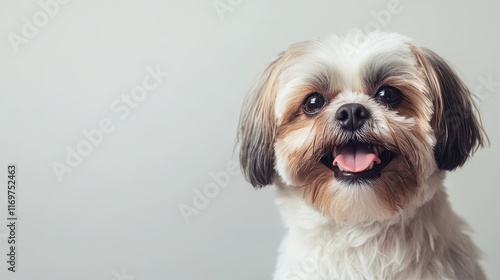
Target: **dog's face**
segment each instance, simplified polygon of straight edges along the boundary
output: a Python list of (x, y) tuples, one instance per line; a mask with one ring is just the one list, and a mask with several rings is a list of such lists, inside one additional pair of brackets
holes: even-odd
[(462, 165), (476, 147), (483, 144), (483, 132), (475, 115), (470, 93), (457, 76), (443, 60), (432, 52), (411, 45), (408, 39), (397, 34), (376, 33), (364, 38), (358, 32), (353, 32), (343, 39), (333, 36), (294, 44), (268, 67), (247, 100), (242, 114), (239, 135), (241, 146), (240, 159), (246, 177), (256, 188), (274, 183), (299, 194), (319, 212), (340, 222), (362, 222), (386, 219), (403, 209), (423, 204), (429, 177), (437, 171), (454, 169)]

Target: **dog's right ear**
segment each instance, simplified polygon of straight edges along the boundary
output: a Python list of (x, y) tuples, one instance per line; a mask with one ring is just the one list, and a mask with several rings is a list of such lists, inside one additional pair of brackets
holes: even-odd
[(274, 148), (276, 129), (276, 122), (274, 109), (277, 87), (277, 77), (280, 71), (280, 67), (283, 55), (282, 53), (278, 58), (273, 61), (261, 74), (256, 83), (245, 99), (240, 118), (238, 133), (238, 141), (240, 144), (240, 164), (246, 179), (256, 188), (260, 188), (264, 186), (272, 184), (275, 174), (274, 165), (275, 161)]
[(468, 88), (458, 76), (451, 68), (445, 60), (429, 49), (413, 47), (419, 65), (422, 69), (431, 91), (434, 95), (434, 116), (432, 120), (432, 126), (436, 134), (437, 142), (434, 148), (435, 158), (439, 169), (444, 170), (453, 170), (464, 165), (468, 158), (479, 148), (488, 144), (488, 138), (483, 129), (477, 108), (473, 101), (472, 95)]

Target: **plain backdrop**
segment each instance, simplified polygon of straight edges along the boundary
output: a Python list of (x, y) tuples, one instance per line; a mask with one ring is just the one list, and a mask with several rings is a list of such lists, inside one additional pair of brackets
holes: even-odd
[[(0, 278), (30, 280), (137, 279), (215, 279), (240, 280), (271, 279), (280, 240), (284, 232), (274, 201), (273, 186), (256, 191), (234, 169), (236, 130), (243, 97), (266, 64), (291, 43), (333, 33), (341, 35), (351, 28), (393, 31), (413, 38), (415, 44), (432, 49), (450, 62), (471, 89), (478, 92), (477, 103), (492, 144), (490, 148), (481, 150), (461, 169), (448, 176), (447, 184), (453, 207), (471, 226), (473, 239), (484, 252), (483, 265), (490, 279), (500, 279), (499, 210), (500, 185), (498, 181), (500, 76), (499, 1), (493, 1), (349, 1), (267, 1), (213, 0), (175, 1), (72, 1), (50, 6), (51, 0), (0, 1), (0, 130), (0, 225)], [(7, 166), (10, 162), (18, 165), (16, 274), (7, 270)], [(87, 147), (84, 132), (94, 132), (103, 120), (114, 128)], [(69, 153), (79, 147), (86, 154), (78, 161), (73, 157), (72, 167), (65, 163)], [(168, 77), (156, 77), (160, 82), (148, 78), (151, 71), (169, 72)], [(53, 166), (66, 166), (60, 182)], [(399, 12), (387, 15), (388, 5), (397, 5)], [(139, 102), (125, 103), (133, 91)], [(140, 92), (145, 79), (151, 90)], [(198, 198), (205, 188), (211, 198)], [(191, 209), (186, 220), (180, 209)], [(37, 23), (36, 32), (27, 25)]]

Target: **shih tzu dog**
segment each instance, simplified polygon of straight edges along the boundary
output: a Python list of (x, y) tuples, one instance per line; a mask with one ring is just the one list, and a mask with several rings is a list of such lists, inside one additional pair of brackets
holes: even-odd
[(366, 35), (359, 31), (351, 31), (344, 37), (330, 36), (294, 44), (269, 65), (245, 101), (238, 134), (241, 166), (248, 181), (257, 188), (273, 184), (277, 187), (277, 203), (288, 231), (281, 245), (274, 279), (486, 279), (478, 262), (479, 251), (465, 232), (467, 225), (451, 208), (443, 182), (445, 173), (463, 165), (472, 153), (487, 142), (469, 90), (445, 61), (430, 50), (413, 45), (409, 39), (398, 34), (378, 32)]

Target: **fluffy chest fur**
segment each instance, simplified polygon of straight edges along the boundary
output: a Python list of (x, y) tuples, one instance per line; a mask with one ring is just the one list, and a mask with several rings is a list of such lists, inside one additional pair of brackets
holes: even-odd
[(477, 262), (478, 250), (464, 231), (468, 227), (451, 209), (442, 185), (432, 199), (413, 213), (404, 212), (389, 221), (368, 223), (360, 225), (342, 225), (322, 216), (298, 197), (294, 197), (292, 193), (279, 190), (277, 203), (283, 216), (288, 232), (282, 243), (274, 280), (336, 279), (486, 279)]

